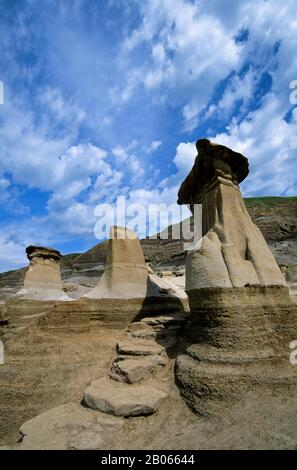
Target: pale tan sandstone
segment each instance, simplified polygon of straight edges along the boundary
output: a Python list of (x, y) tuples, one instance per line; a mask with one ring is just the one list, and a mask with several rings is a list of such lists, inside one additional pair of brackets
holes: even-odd
[(144, 258), (141, 246), (136, 234), (126, 228), (112, 226), (111, 230), (105, 271), (95, 288), (91, 289), (85, 296), (78, 300), (70, 302), (57, 302), (53, 310), (42, 321), (44, 326), (58, 326), (72, 318), (79, 322), (79, 320), (86, 324), (97, 322), (114, 327), (128, 326), (130, 322), (148, 314), (158, 314), (161, 310), (165, 313), (179, 310), (183, 311), (188, 308), (188, 300), (184, 291), (150, 273)]
[(242, 287), (248, 285), (259, 285), (266, 286), (273, 285), (284, 286), (285, 282), (282, 274), (258, 227), (253, 223), (245, 207), (239, 188), (238, 183), (244, 179), (248, 172), (248, 162), (246, 157), (223, 146), (214, 144), (206, 139), (202, 139), (197, 142), (198, 156), (189, 175), (181, 186), (177, 200), (181, 204), (189, 204), (193, 210), (195, 204), (202, 204), (202, 240), (200, 249), (189, 252), (186, 261), (186, 290), (208, 287)]
[(112, 227), (110, 231), (109, 249), (108, 251), (105, 271), (96, 287), (87, 293), (86, 297), (94, 299), (107, 298), (143, 298), (147, 295), (149, 279), (148, 276), (148, 271), (140, 243), (135, 233), (126, 228), (120, 227)]
[(202, 236), (201, 245), (186, 254), (186, 291), (189, 297), (192, 324), (184, 341), (184, 353), (178, 357), (176, 367), (176, 378), (183, 397), (197, 413), (205, 415), (220, 415), (223, 409), (232, 405), (250, 391), (258, 387), (279, 389), (279, 393), (291, 393), (297, 385), (297, 370), (292, 368), (288, 358), (289, 344), (297, 333), (297, 310), (290, 299), (284, 277), (258, 228), (252, 222), (246, 210), (238, 185), (248, 175), (248, 163), (247, 158), (223, 146), (213, 144), (205, 138), (197, 142), (198, 155), (192, 170), (180, 187), (178, 203), (189, 204), (194, 211), (194, 204), (202, 204)]
[(121, 227), (115, 226), (110, 228), (110, 238), (105, 270), (96, 287), (88, 292), (84, 297), (92, 299), (143, 299), (153, 297), (164, 297), (180, 299), (186, 304), (187, 297), (184, 291), (173, 284), (162, 279), (155, 275), (150, 267), (145, 261), (141, 245), (137, 235), (126, 227)]
[(161, 402), (167, 397), (167, 393), (162, 390), (150, 385), (139, 385), (137, 384), (131, 385), (106, 378), (104, 378), (92, 382), (90, 386), (84, 392), (84, 401), (90, 408), (118, 416), (131, 416), (148, 415), (154, 413), (159, 407)]
[(100, 449), (115, 446), (117, 441), (121, 435), (123, 425), (123, 421), (119, 418), (105, 415), (83, 407), (75, 403), (68, 403), (45, 412), (30, 420), (25, 422), (20, 428), (20, 432), (23, 437), (22, 443), (15, 449), (27, 450), (32, 449), (37, 450), (41, 449), (54, 450), (87, 450)]
[(118, 354), (122, 354), (136, 356), (141, 356), (156, 355), (161, 354), (164, 349), (163, 347), (152, 341), (129, 341), (117, 344), (117, 350)]
[(48, 248), (36, 246), (29, 246), (26, 250), (27, 255), (30, 262), (28, 270), (26, 273), (24, 281), (24, 287), (17, 294), (17, 298), (51, 301), (52, 300), (70, 300), (63, 290), (59, 263), (62, 256), (58, 251), (51, 248)]
[(110, 376), (113, 380), (126, 382), (130, 384), (139, 382), (147, 378), (155, 371), (160, 367), (164, 366), (167, 362), (167, 358), (157, 354), (144, 357), (136, 357), (130, 358), (126, 356), (118, 356), (113, 363), (110, 373)]

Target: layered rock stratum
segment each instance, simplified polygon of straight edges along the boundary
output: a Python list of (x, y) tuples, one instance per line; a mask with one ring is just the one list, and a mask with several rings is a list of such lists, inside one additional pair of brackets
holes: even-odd
[(283, 275), (260, 230), (252, 221), (245, 207), (238, 185), (248, 174), (248, 163), (246, 158), (228, 148), (203, 139), (196, 142), (198, 153), (192, 170), (181, 186), (178, 196), (179, 204), (189, 204), (193, 212), (196, 204), (202, 204), (202, 238), (186, 255), (186, 291), (188, 295), (191, 314), (191, 327), (184, 340), (184, 353), (178, 356), (176, 364), (176, 378), (182, 394), (189, 406), (199, 414), (207, 416), (220, 416), (223, 408), (232, 407), (248, 393), (254, 393), (258, 387), (264, 394), (270, 387), (285, 395), (294, 393), (297, 383), (297, 373), (288, 360), (288, 348), (297, 331), (297, 309), (291, 298)]

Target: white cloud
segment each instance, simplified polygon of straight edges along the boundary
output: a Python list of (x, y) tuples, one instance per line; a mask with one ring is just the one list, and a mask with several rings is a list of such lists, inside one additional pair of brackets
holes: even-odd
[(31, 112), (20, 103), (15, 103), (11, 101), (2, 106), (6, 106), (3, 115), (3, 125), (0, 131), (0, 171), (11, 174), (15, 183), (23, 184), (30, 188), (36, 188), (44, 191), (63, 194), (64, 198), (74, 197), (91, 186), (92, 178), (102, 173), (108, 180), (112, 175), (112, 168), (106, 160), (108, 155), (106, 151), (90, 143), (86, 144), (70, 145), (74, 135), (69, 134), (62, 138), (48, 136), (50, 126), (39, 126), (35, 124)]
[(147, 150), (147, 152), (148, 154), (153, 153), (162, 145), (162, 142), (158, 140), (154, 141), (152, 141)]
[(169, 206), (175, 207), (174, 216), (171, 220), (167, 221), (167, 211), (165, 211), (164, 217), (161, 216), (160, 227), (148, 227), (148, 232), (142, 234), (142, 236), (151, 235), (155, 233), (157, 229), (162, 230), (171, 223), (176, 223), (190, 215), (190, 211), (185, 207), (181, 208), (176, 204), (177, 198), (177, 192), (182, 181), (193, 165), (197, 152), (195, 143), (187, 142), (181, 142), (176, 149), (176, 154), (173, 160), (176, 167), (176, 172), (171, 176), (160, 181), (158, 185), (152, 189), (144, 189), (142, 188), (129, 191), (127, 202), (132, 204), (134, 203), (141, 204), (146, 208), (150, 205), (157, 205), (164, 204), (168, 207)]
[(261, 107), (257, 110), (248, 114), (245, 120), (238, 124), (234, 119), (227, 132), (215, 135), (211, 138), (216, 142), (226, 145), (245, 154), (249, 158), (250, 166), (250, 174), (246, 180), (242, 183), (242, 189), (245, 196), (258, 195), (291, 195), (297, 193), (296, 176), (297, 132), (297, 108), (293, 112), (292, 118), (289, 123), (284, 119), (285, 111), (280, 99), (275, 94), (271, 93), (265, 97)]
[(123, 161), (127, 160), (128, 156), (128, 154), (126, 150), (123, 146), (119, 145), (112, 149), (112, 154), (118, 159), (123, 162)]
[[(142, 150), (139, 145), (138, 141), (134, 140), (125, 147), (121, 145), (118, 145), (112, 149), (112, 153), (116, 159), (113, 160), (114, 164), (118, 171), (125, 171), (129, 179), (129, 185), (132, 186), (137, 183), (141, 181), (145, 173), (145, 162), (142, 157), (137, 155), (142, 152)], [(153, 151), (154, 147), (158, 148), (159, 142), (156, 141), (152, 143), (150, 147), (144, 150), (144, 153), (149, 153)], [(150, 152), (147, 151), (150, 149)]]
[(174, 162), (178, 169), (182, 175), (186, 175), (190, 170), (194, 164), (194, 160), (197, 154), (196, 146), (195, 143), (194, 143), (189, 142), (185, 143), (181, 142), (177, 147), (177, 152), (175, 157), (174, 158)]
[(144, 65), (143, 62), (136, 65), (131, 63), (132, 69), (129, 74), (129, 78), (124, 90), (130, 90), (124, 93), (125, 100), (130, 99), (133, 89), (142, 84), (148, 89), (154, 89), (161, 86), (166, 86), (171, 92), (171, 99), (180, 104), (184, 103), (182, 112), (184, 117), (187, 130), (191, 130), (196, 126), (198, 113), (206, 106), (216, 84), (230, 73), (239, 63), (242, 46), (236, 43), (234, 36), (235, 28), (225, 28), (224, 25), (216, 15), (208, 14), (206, 5), (180, 0), (150, 0), (143, 3), (141, 8), (142, 20), (141, 25), (132, 32), (123, 43), (122, 54), (127, 58), (124, 62), (126, 67), (129, 55), (136, 49), (145, 43), (151, 52)]
[(233, 110), (237, 100), (242, 100), (242, 106), (246, 109), (248, 102), (252, 98), (257, 80), (256, 74), (251, 67), (242, 79), (238, 75), (234, 76), (232, 80), (230, 80), (226, 88), (222, 97), (219, 102), (217, 107), (219, 111), (229, 116)]
[[(281, 94), (287, 93), (288, 80), (294, 78), (297, 63), (296, 50), (296, 4), (294, 0), (269, 2), (262, 0), (258, 2), (242, 0), (229, 0), (227, 9), (220, 0), (193, 2), (183, 0), (146, 0), (140, 5), (141, 22), (126, 38), (123, 44), (121, 55), (124, 66), (129, 69), (129, 77), (122, 89), (126, 101), (133, 97), (133, 91), (139, 86), (144, 86), (151, 94), (163, 89), (170, 102), (180, 106), (184, 120), (184, 129), (189, 132), (196, 128), (200, 119), (200, 113), (204, 110), (204, 119), (213, 114), (215, 110), (211, 101), (216, 87), (221, 81), (231, 76), (216, 109), (226, 117), (233, 111), (236, 101), (242, 100), (241, 113), (246, 112), (249, 103), (264, 72), (268, 72), (273, 77), (273, 89)], [(134, 60), (136, 50), (149, 51), (147, 55), (140, 54), (141, 61)], [(241, 41), (236, 39), (243, 30), (247, 31), (246, 40)], [(250, 68), (242, 78), (242, 70), (246, 63), (250, 62)], [(275, 54), (278, 46), (277, 58)]]
[(57, 234), (59, 233), (70, 236), (84, 236), (92, 234), (95, 223), (94, 212), (94, 206), (85, 203), (81, 203), (74, 200), (62, 210), (58, 207), (56, 211), (52, 205), (51, 211), (47, 219), (47, 222)]
[(3, 203), (9, 198), (9, 192), (8, 190), (11, 183), (10, 182), (7, 178), (1, 177), (0, 178), (0, 202)]
[[(199, 123), (199, 137), (203, 131), (214, 140), (243, 152), (250, 159), (250, 177), (241, 185), (245, 195), (296, 194), (296, 109), (290, 120), (285, 117), (292, 108), (289, 102), (289, 83), (296, 78), (297, 62), (296, 50), (297, 44), (296, 1), (228, 0), (228, 8), (219, 0), (145, 0), (141, 2), (125, 2), (123, 17), (113, 44), (97, 33), (99, 22), (109, 18), (100, 17), (104, 8), (92, 7), (94, 31), (86, 31), (83, 2), (77, 1), (74, 8), (75, 15), (68, 21), (69, 12), (63, 6), (57, 10), (57, 21), (42, 31), (42, 27), (54, 13), (48, 9), (41, 18), (38, 31), (42, 36), (45, 46), (38, 49), (35, 39), (38, 35), (28, 23), (31, 12), (19, 13), (16, 23), (18, 28), (15, 40), (1, 29), (4, 45), (3, 59), (8, 62), (7, 73), (10, 81), (5, 86), (5, 103), (0, 110), (0, 199), (4, 209), (26, 213), (27, 207), (21, 204), (21, 191), (36, 188), (47, 194), (46, 212), (37, 217), (28, 212), (26, 220), (2, 226), (8, 236), (0, 240), (3, 256), (24, 243), (42, 240), (49, 243), (77, 236), (85, 236), (92, 231), (94, 205), (102, 200), (110, 202), (119, 194), (127, 194), (133, 201), (174, 203), (180, 183), (190, 170), (196, 155), (196, 145), (178, 131), (193, 131)], [(16, 63), (24, 45), (40, 53), (35, 63)], [(271, 87), (264, 92), (258, 89), (264, 73), (271, 78)], [(207, 130), (207, 118), (215, 118), (220, 126), (220, 132)], [(172, 142), (181, 141), (171, 159), (166, 153)], [(46, 87), (40, 77), (44, 70), (48, 75)], [(110, 32), (119, 23), (112, 17)], [(238, 39), (239, 32), (244, 32), (245, 40)], [(171, 135), (173, 117), (175, 135)], [(162, 143), (162, 152), (155, 153)], [(172, 171), (172, 159), (177, 169)], [(20, 82), (11, 80), (21, 76)]]
[(62, 95), (61, 90), (52, 88), (48, 86), (45, 90), (43, 90), (38, 98), (40, 102), (43, 106), (47, 106), (48, 111), (52, 112), (56, 119), (68, 122), (69, 120), (73, 121), (74, 120), (78, 122), (82, 121), (86, 115), (84, 111), (80, 110), (78, 106), (74, 103), (70, 102), (66, 102)]
[[(6, 253), (6, 247), (14, 249), (14, 245), (23, 247), (31, 243), (46, 243), (53, 244), (61, 235), (66, 240), (74, 236), (92, 234), (94, 223), (93, 214), (94, 206), (100, 196), (104, 197), (103, 187), (113, 193), (118, 186), (122, 176), (108, 161), (108, 152), (91, 143), (83, 143), (76, 145), (71, 145), (71, 141), (75, 139), (77, 118), (69, 109), (64, 119), (62, 111), (59, 107), (54, 108), (59, 116), (59, 120), (66, 121), (73, 131), (64, 136), (51, 136), (51, 124), (45, 121), (37, 123), (32, 112), (23, 100), (9, 96), (2, 108), (2, 118), (3, 124), (0, 130), (0, 174), (10, 174), (11, 180), (3, 175), (0, 179), (0, 200), (7, 210), (22, 212), (28, 209), (20, 205), (15, 185), (20, 184), (27, 188), (40, 190), (48, 194), (48, 201), (46, 207), (47, 213), (37, 217), (28, 213), (26, 219), (20, 219), (14, 223), (6, 224), (5, 231), (7, 238), (1, 240), (0, 253)], [(0, 262), (6, 265), (6, 258), (0, 254)], [(17, 259), (11, 256), (11, 264), (16, 263)], [(50, 105), (44, 101), (44, 106)], [(70, 122), (71, 115), (74, 120)], [(18, 241), (13, 241), (16, 236)], [(101, 188), (98, 187), (101, 180)]]

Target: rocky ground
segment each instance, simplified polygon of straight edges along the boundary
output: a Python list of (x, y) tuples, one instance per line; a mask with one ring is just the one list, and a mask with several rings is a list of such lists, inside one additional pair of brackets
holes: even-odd
[[(0, 442), (1, 448), (12, 449), (211, 449), (297, 449), (296, 427), (297, 411), (296, 405), (297, 391), (289, 396), (278, 394), (276, 390), (252, 390), (230, 408), (222, 407), (220, 419), (208, 419), (194, 413), (185, 404), (174, 381), (174, 370), (175, 359), (180, 353), (179, 344), (173, 344), (162, 356), (165, 362), (160, 361), (155, 373), (148, 372), (144, 360), (159, 353), (160, 341), (156, 335), (148, 336), (159, 331), (165, 321), (145, 319), (142, 329), (137, 324), (126, 331), (96, 325), (91, 333), (78, 328), (48, 330), (40, 327), (36, 321), (24, 322), (3, 332), (6, 346), (6, 363), (1, 367)], [(163, 392), (157, 411), (151, 415), (130, 417), (116, 416), (86, 407), (82, 400), (83, 392), (92, 393), (90, 385), (102, 380), (107, 381), (110, 370), (127, 378), (120, 384), (136, 391), (143, 373), (150, 374), (146, 378), (147, 391), (157, 385)], [(119, 354), (124, 357), (120, 372), (114, 366), (118, 361)], [(108, 392), (107, 401), (120, 400), (113, 394)], [(151, 396), (143, 394), (142, 401), (151, 400)], [(133, 384), (124, 383), (129, 376)], [(139, 345), (131, 349), (131, 341)], [(133, 392), (128, 395), (133, 402)]]
[(35, 320), (24, 319), (5, 327), (1, 327), (1, 338), (5, 347), (5, 364), (1, 365), (0, 376), (0, 392), (1, 396), (0, 411), (0, 438), (2, 443), (14, 443), (19, 437), (18, 429), (23, 422), (50, 408), (72, 401), (80, 401), (84, 388), (95, 378), (105, 374), (109, 366), (114, 353), (116, 342), (121, 340), (125, 335), (121, 330), (104, 328), (98, 325), (92, 329), (91, 334), (83, 328), (72, 329), (70, 324), (68, 328), (60, 329), (40, 328)]

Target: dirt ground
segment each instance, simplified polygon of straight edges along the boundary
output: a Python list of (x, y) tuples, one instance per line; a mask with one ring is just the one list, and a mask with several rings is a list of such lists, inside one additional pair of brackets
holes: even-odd
[[(5, 364), (0, 366), (0, 446), (5, 447), (14, 447), (20, 438), (19, 429), (23, 423), (41, 413), (61, 405), (73, 402), (79, 405), (85, 388), (92, 380), (106, 375), (115, 353), (116, 342), (122, 339), (126, 333), (122, 330), (96, 325), (89, 331), (46, 330), (33, 323), (26, 326), (2, 327), (1, 334), (5, 347)], [(218, 420), (202, 418), (191, 411), (180, 396), (174, 381), (174, 358), (173, 356), (169, 377), (170, 393), (157, 412), (150, 416), (125, 419), (118, 418), (122, 424), (121, 431), (108, 443), (103, 444), (97, 448), (143, 449), (297, 449), (297, 392), (284, 396), (276, 390), (252, 390), (229, 409), (222, 408), (222, 415)], [(44, 446), (47, 447), (45, 434)]]

